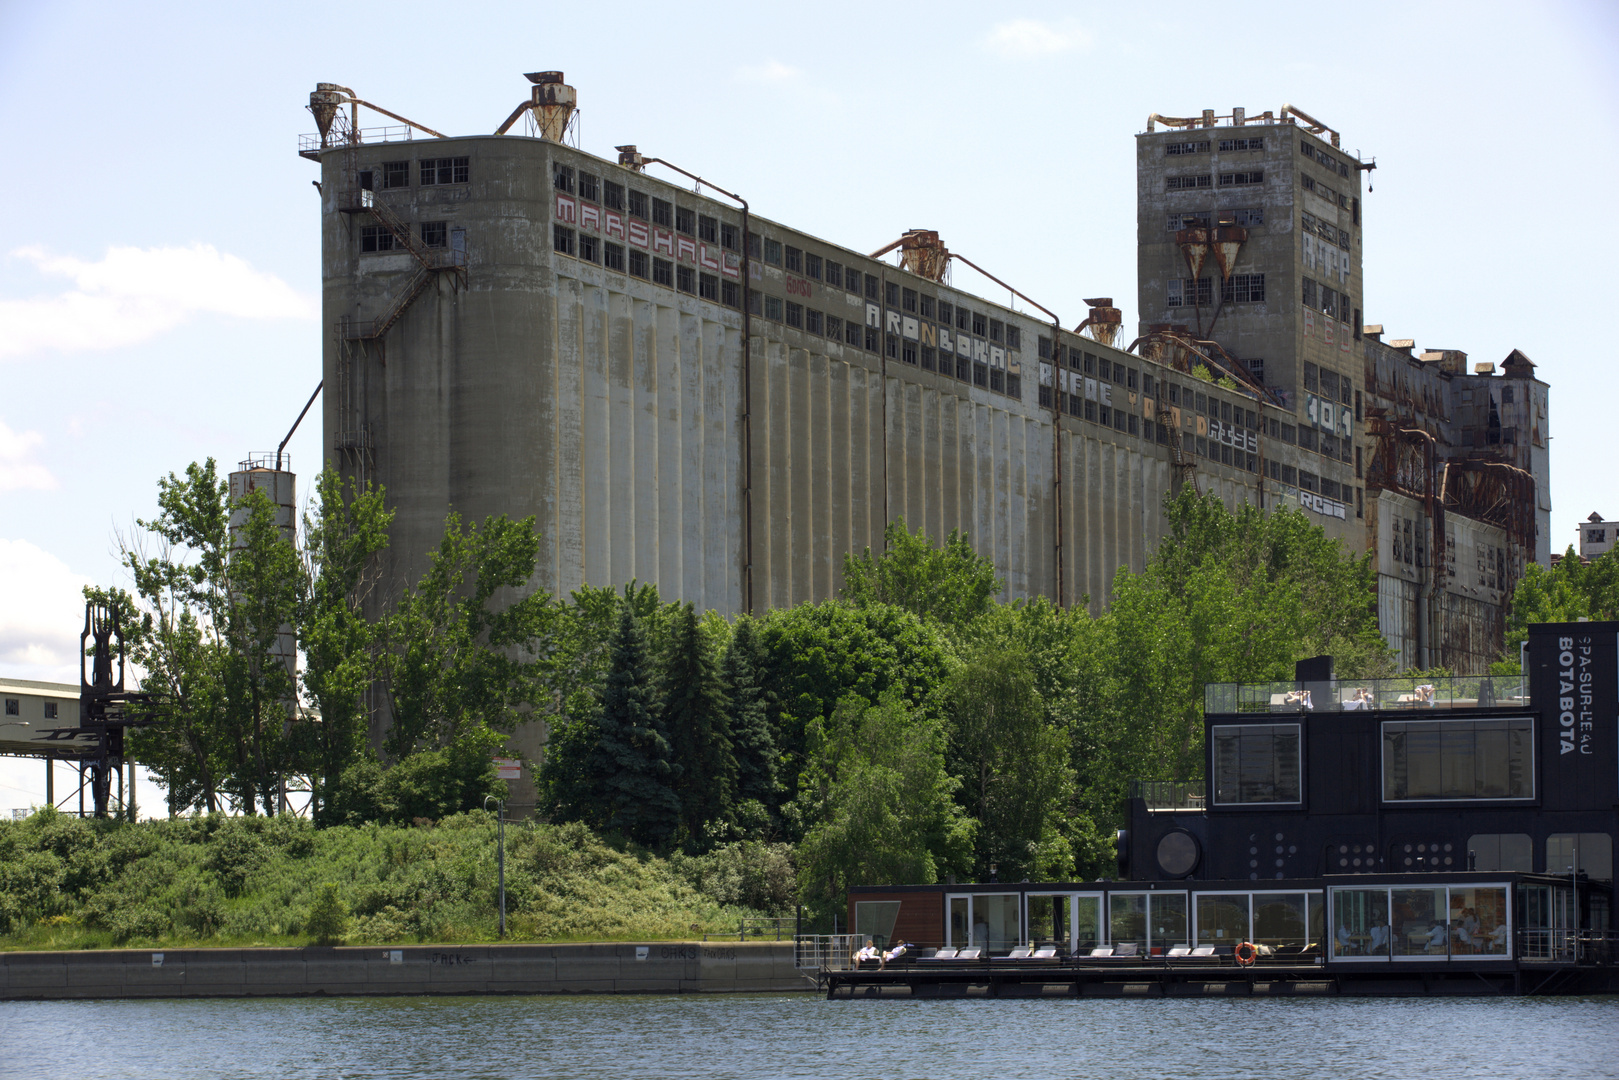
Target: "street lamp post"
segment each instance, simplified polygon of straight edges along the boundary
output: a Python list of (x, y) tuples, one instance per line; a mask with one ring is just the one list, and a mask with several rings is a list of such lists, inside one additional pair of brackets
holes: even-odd
[(504, 882), (504, 800), (493, 796), (487, 796), (483, 803), (486, 810), (490, 801), (495, 801), (497, 808), (497, 851), (499, 894), (499, 914), (498, 937), (503, 940), (506, 926), (506, 902)]

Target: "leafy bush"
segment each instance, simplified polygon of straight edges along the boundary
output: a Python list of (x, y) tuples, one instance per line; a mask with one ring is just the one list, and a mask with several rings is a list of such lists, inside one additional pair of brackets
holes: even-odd
[(788, 844), (747, 841), (722, 845), (701, 856), (675, 855), (670, 864), (691, 886), (718, 903), (756, 909), (774, 915), (784, 915), (792, 910), (796, 886), (796, 871), (792, 858), (792, 849)]
[(349, 921), (348, 910), (340, 895), (338, 883), (326, 882), (319, 888), (304, 925), (304, 931), (315, 938), (319, 945), (332, 945), (341, 941), (348, 927)]

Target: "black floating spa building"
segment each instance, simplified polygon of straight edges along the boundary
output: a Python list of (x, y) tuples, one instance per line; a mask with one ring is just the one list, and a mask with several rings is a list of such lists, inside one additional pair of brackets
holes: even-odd
[[(1290, 683), (1209, 685), (1205, 700), (1206, 780), (1134, 784), (1127, 827), (1118, 834), (1118, 879), (1057, 884), (1031, 882), (856, 888), (849, 895), (849, 924), (857, 940), (910, 941), (910, 977), (1000, 965), (1019, 982), (1061, 975), (1082, 984), (1099, 970), (1196, 971), (1259, 954), (1250, 972), (1278, 967), (1430, 979), (1434, 973), (1498, 973), (1491, 985), (1526, 992), (1521, 971), (1567, 966), (1612, 970), (1611, 913), (1615, 832), (1619, 830), (1619, 622), (1534, 625), (1525, 648), (1525, 676), (1366, 681), (1334, 678), (1330, 657), (1301, 662)], [(1037, 955), (1046, 965), (1041, 976), (1026, 962)]]

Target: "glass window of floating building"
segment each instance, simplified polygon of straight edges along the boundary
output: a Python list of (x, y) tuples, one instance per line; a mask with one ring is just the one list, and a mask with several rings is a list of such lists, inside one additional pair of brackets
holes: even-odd
[(1194, 899), (1195, 945), (1228, 949), (1243, 941), (1276, 949), (1305, 950), (1321, 941), (1325, 923), (1322, 893), (1318, 891), (1288, 890), (1243, 892), (1229, 891), (1196, 893)]
[(1187, 893), (1153, 891), (1140, 893), (1113, 892), (1109, 896), (1109, 916), (1110, 944), (1116, 948), (1120, 945), (1134, 943), (1140, 955), (1161, 955), (1176, 946), (1189, 945)]
[(1415, 885), (1406, 887), (1373, 886), (1329, 889), (1332, 915), (1331, 955), (1334, 960), (1380, 961), (1419, 958), (1511, 958), (1511, 923), (1510, 888), (1503, 883), (1456, 886)]
[(1098, 893), (1029, 893), (1026, 897), (1026, 937), (1038, 947), (1054, 947), (1069, 955), (1085, 955), (1105, 941), (1101, 917), (1103, 897)]
[(947, 898), (949, 914), (946, 946), (959, 947), (974, 945), (982, 947), (992, 953), (1009, 951), (1017, 946), (1021, 937), (1021, 896), (1017, 893), (950, 894)]

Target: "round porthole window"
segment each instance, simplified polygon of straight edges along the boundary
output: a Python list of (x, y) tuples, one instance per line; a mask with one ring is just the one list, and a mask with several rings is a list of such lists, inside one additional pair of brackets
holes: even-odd
[(1160, 871), (1170, 878), (1181, 878), (1190, 874), (1197, 866), (1200, 856), (1200, 847), (1195, 837), (1184, 830), (1174, 830), (1161, 837), (1156, 849), (1156, 858)]

